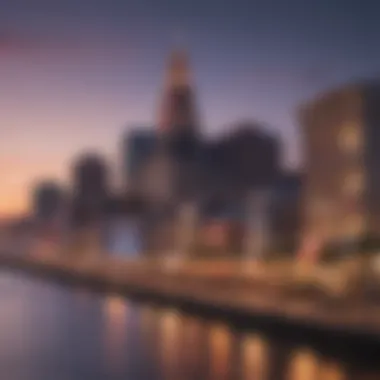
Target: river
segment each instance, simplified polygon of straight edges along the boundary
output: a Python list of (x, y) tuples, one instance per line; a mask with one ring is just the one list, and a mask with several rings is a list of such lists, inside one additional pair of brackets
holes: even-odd
[(380, 379), (380, 371), (367, 370), (350, 362), (333, 359), (319, 354), (310, 347), (291, 347), (275, 339), (270, 339), (257, 331), (241, 331), (221, 322), (181, 313), (175, 310), (146, 304), (138, 304), (116, 295), (104, 295), (3, 271), (0, 275), (0, 379), (11, 380), (166, 380), (325, 380)]

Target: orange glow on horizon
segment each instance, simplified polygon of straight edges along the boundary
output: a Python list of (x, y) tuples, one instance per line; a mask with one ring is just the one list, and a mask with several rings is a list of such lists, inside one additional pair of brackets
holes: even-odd
[(35, 182), (42, 178), (52, 178), (59, 181), (63, 176), (63, 168), (57, 160), (47, 160), (42, 157), (34, 157), (31, 160), (28, 156), (25, 160), (21, 160), (16, 157), (7, 157), (2, 159), (0, 169), (3, 180), (1, 189), (0, 204), (0, 216), (10, 217), (19, 215), (28, 211), (30, 203), (31, 193), (31, 189)]

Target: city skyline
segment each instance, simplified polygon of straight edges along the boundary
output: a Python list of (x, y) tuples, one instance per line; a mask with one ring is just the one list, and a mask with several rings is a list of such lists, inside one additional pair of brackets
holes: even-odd
[[(3, 154), (0, 163), (4, 184), (1, 191), (0, 215), (23, 211), (27, 205), (29, 187), (34, 180), (48, 176), (66, 181), (68, 162), (83, 150), (94, 147), (115, 161), (120, 135), (130, 126), (155, 126), (167, 55), (176, 42), (176, 34), (183, 34), (184, 45), (189, 54), (195, 79), (198, 103), (202, 113), (202, 129), (208, 134), (219, 133), (239, 120), (248, 118), (264, 122), (280, 134), (285, 144), (285, 161), (288, 166), (300, 166), (301, 159), (295, 114), (298, 105), (321, 91), (359, 77), (375, 76), (380, 62), (380, 56), (375, 50), (380, 29), (376, 22), (379, 6), (358, 7), (359, 2), (321, 1), (307, 10), (299, 0), (277, 5), (275, 9), (260, 2), (227, 2), (223, 10), (213, 1), (186, 3), (169, 1), (161, 8), (144, 1), (125, 3), (120, 1), (75, 3), (69, 0), (53, 6), (43, 1), (28, 2), (19, 0), (5, 5), (1, 20), (4, 28), (0, 33), (0, 77), (2, 84), (1, 101), (5, 106), (0, 118), (3, 136), (0, 148)], [(365, 24), (359, 15), (366, 14)]]

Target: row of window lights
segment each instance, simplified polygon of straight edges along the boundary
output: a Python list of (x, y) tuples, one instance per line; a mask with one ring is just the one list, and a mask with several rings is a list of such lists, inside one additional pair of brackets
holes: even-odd
[[(349, 123), (342, 128), (340, 135), (340, 146), (348, 153), (357, 153), (362, 148), (363, 142), (360, 130), (359, 125), (355, 123)], [(358, 170), (352, 172), (345, 177), (343, 186), (345, 194), (349, 196), (358, 196), (364, 189), (364, 176), (362, 171)], [(342, 229), (341, 231), (343, 235), (353, 236), (357, 236), (363, 231), (364, 223), (364, 219), (362, 215), (356, 215), (358, 214), (349, 216), (346, 220), (342, 221)]]
[(357, 196), (361, 194), (363, 192), (365, 184), (364, 181), (364, 176), (362, 171), (357, 170), (350, 173), (346, 175), (343, 179), (343, 191), (345, 195), (350, 196)]
[(364, 218), (360, 215), (353, 215), (346, 218), (342, 222), (338, 223), (330, 223), (326, 221), (314, 224), (315, 229), (320, 235), (327, 236), (331, 235), (335, 236), (339, 235), (343, 238), (349, 237), (352, 238), (360, 236), (363, 231), (364, 225)]
[(312, 211), (311, 217), (313, 218), (315, 227), (320, 233), (329, 235), (330, 233), (353, 237), (359, 235), (363, 231), (365, 220), (363, 215), (359, 214), (353, 213), (337, 223), (335, 219), (330, 217), (334, 214), (334, 206), (332, 202), (319, 201), (312, 206), (311, 213)]
[[(342, 221), (339, 226), (334, 226), (335, 222), (330, 225), (328, 215), (330, 215), (333, 207), (330, 203), (321, 201), (314, 204), (312, 211), (314, 216), (317, 216), (316, 227), (320, 232), (328, 234), (337, 232), (342, 235), (349, 237), (353, 237), (357, 236), (362, 232), (364, 225), (364, 218), (360, 215), (354, 214)], [(363, 141), (362, 140), (358, 124), (351, 122), (343, 126), (338, 136), (338, 141), (339, 147), (347, 153), (357, 153), (362, 146)], [(345, 195), (352, 196), (357, 196), (364, 190), (364, 177), (362, 171), (358, 170), (346, 175), (343, 179), (343, 191)], [(326, 218), (323, 217), (324, 214)]]
[[(356, 197), (361, 195), (364, 190), (365, 185), (363, 172), (359, 170), (346, 174), (343, 178), (342, 185), (342, 191), (344, 196), (352, 197)], [(325, 214), (330, 212), (332, 206), (330, 202), (321, 200), (322, 201), (315, 202), (312, 206), (312, 211), (311, 211), (313, 215), (320, 214)]]
[(352, 122), (350, 122), (343, 126), (339, 133), (338, 139), (338, 143), (341, 149), (348, 153), (356, 153), (361, 147), (362, 149), (363, 141), (360, 131), (359, 125)]

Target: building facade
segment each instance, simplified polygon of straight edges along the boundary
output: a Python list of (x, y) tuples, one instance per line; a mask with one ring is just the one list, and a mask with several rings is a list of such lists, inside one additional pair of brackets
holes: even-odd
[(72, 169), (73, 194), (72, 198), (73, 204), (73, 220), (75, 224), (84, 224), (101, 220), (104, 216), (106, 206), (109, 195), (109, 175), (107, 163), (101, 156), (92, 153), (83, 155), (74, 162)]
[(32, 204), (34, 220), (41, 223), (46, 223), (51, 222), (57, 218), (62, 213), (64, 205), (64, 194), (63, 190), (60, 185), (53, 181), (43, 181), (38, 183), (34, 190)]
[(153, 129), (136, 128), (129, 131), (128, 132), (123, 141), (122, 148), (123, 185), (124, 189), (130, 189), (134, 187), (138, 174), (141, 170), (145, 162), (150, 158), (154, 151), (157, 144), (157, 132)]
[(305, 181), (303, 195), (303, 225), (306, 231), (332, 242), (360, 239), (370, 235), (380, 236), (380, 173), (378, 169), (380, 161), (380, 84), (361, 83), (333, 91), (304, 106), (301, 111), (301, 122), (305, 148)]
[(171, 138), (180, 137), (196, 134), (199, 126), (198, 114), (195, 103), (195, 97), (191, 75), (190, 67), (187, 55), (184, 51), (176, 50), (170, 55), (166, 73), (164, 87), (159, 110), (159, 118), (158, 122), (159, 130), (166, 138), (173, 137)]
[(174, 51), (169, 58), (158, 114), (157, 129), (157, 138), (153, 152), (137, 175), (137, 188), (151, 203), (176, 203), (192, 196), (192, 189), (195, 184), (196, 167), (197, 163), (195, 162), (200, 143), (198, 134), (199, 128), (193, 86), (187, 56), (183, 51)]

